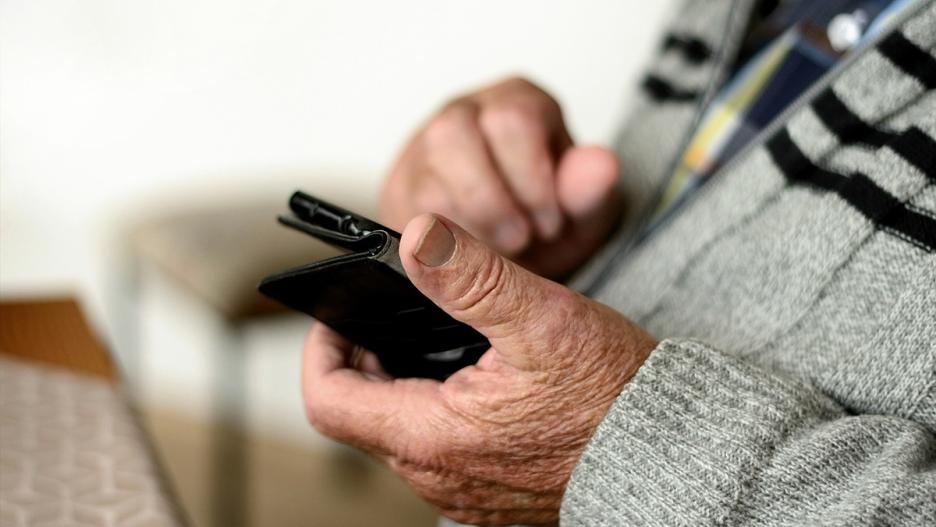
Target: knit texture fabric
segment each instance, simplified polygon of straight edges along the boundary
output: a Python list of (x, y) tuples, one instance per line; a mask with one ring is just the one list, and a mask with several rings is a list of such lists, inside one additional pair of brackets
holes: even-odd
[[(845, 62), (793, 106), (650, 237), (623, 254), (621, 237), (610, 244), (574, 282), (645, 328), (663, 341), (624, 389), (591, 440), (568, 485), (560, 516), (563, 525), (936, 525), (936, 90), (936, 1), (919, 1), (869, 48)], [(690, 1), (683, 7), (637, 104), (621, 144), (625, 179), (633, 177), (640, 197), (663, 182), (667, 158), (674, 156), (712, 75), (721, 75), (741, 36), (736, 8), (748, 14), (748, 2)]]

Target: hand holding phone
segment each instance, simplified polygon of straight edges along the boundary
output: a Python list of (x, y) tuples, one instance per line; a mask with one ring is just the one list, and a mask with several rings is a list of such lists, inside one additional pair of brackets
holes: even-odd
[(289, 205), (294, 215), (279, 217), (280, 223), (350, 252), (343, 255), (287, 270), (264, 278), (259, 285), (260, 292), (295, 310), (308, 314), (350, 340), (376, 354), (386, 372), (396, 377), (426, 377), (442, 380), (464, 366), (475, 363), (489, 347), (488, 341), (472, 328), (453, 319), (418, 291), (405, 274), (398, 254), (400, 234), (376, 222), (298, 191), (292, 195)]

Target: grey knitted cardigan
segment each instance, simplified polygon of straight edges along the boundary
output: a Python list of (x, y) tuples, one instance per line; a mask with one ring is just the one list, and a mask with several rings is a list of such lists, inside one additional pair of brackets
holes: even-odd
[(936, 146), (936, 2), (920, 0), (869, 47), (846, 60), (791, 107), (661, 227), (639, 243), (629, 243), (701, 111), (724, 80), (744, 34), (753, 1), (699, 0), (685, 3), (654, 61), (618, 146), (624, 166), (621, 185), (631, 199), (630, 217), (619, 234), (572, 283), (623, 313), (663, 341), (613, 404), (573, 473), (560, 513), (563, 525), (936, 525)]

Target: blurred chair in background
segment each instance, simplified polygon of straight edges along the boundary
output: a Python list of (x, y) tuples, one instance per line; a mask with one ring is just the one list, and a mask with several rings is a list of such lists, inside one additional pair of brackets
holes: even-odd
[[(289, 313), (259, 294), (255, 287), (264, 275), (339, 254), (335, 249), (276, 224), (276, 216), (287, 211), (288, 193), (276, 202), (209, 204), (146, 220), (131, 235), (140, 284), (132, 289), (143, 292), (155, 272), (184, 295), (211, 308), (222, 324), (213, 348), (201, 351), (209, 355), (211, 424), (186, 423), (165, 415), (151, 414), (148, 420), (167, 461), (168, 469), (179, 482), (181, 497), (196, 518), (215, 526), (272, 525), (433, 525), (436, 514), (390, 473), (349, 448), (320, 440), (309, 427), (305, 444), (293, 444), (249, 423), (248, 407), (262, 405), (262, 412), (277, 413), (279, 409), (251, 399), (251, 354), (276, 354), (284, 351), (249, 345), (251, 331), (276, 325), (284, 318), (295, 323), (289, 326), (303, 332), (312, 320)], [(286, 353), (295, 352), (295, 369), (278, 373), (289, 378), (260, 380), (264, 382), (296, 384), (295, 401), (299, 401), (298, 383), (300, 340)], [(366, 211), (372, 208), (345, 194), (334, 199), (351, 209)], [(146, 359), (131, 357), (126, 362), (145, 369)], [(192, 433), (201, 433), (200, 444), (192, 444)], [(146, 371), (135, 371), (130, 376), (140, 379)], [(140, 343), (135, 349), (146, 353), (147, 346)], [(145, 292), (137, 301), (146, 303)]]
[(55, 299), (3, 301), (0, 305), (0, 476), (0, 524), (11, 527), (34, 525), (142, 525), (161, 527), (184, 525), (184, 520), (146, 434), (140, 428), (109, 355), (90, 330), (74, 299)]

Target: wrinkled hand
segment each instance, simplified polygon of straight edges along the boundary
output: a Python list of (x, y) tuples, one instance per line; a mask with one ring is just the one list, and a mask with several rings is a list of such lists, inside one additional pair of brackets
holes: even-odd
[(586, 260), (604, 241), (618, 218), (620, 203), (615, 188), (619, 167), (614, 153), (598, 147), (573, 147), (557, 102), (534, 84), (522, 79), (510, 79), (450, 102), (421, 128), (405, 148), (388, 177), (380, 197), (380, 219), (390, 227), (400, 229), (417, 214), (431, 212), (450, 217), (487, 244), (540, 275), (556, 279), (566, 276)]
[(556, 521), (565, 486), (588, 440), (617, 395), (654, 348), (654, 339), (616, 312), (569, 289), (531, 273), (495, 253), (449, 220), (426, 214), (407, 224), (400, 247), (401, 260), (410, 279), (422, 292), (453, 317), (472, 326), (489, 338), (492, 346), (475, 366), (464, 368), (442, 383), (424, 379), (389, 379), (369, 351), (356, 361), (355, 346), (321, 324), (314, 325), (306, 343), (303, 381), (308, 419), (320, 432), (366, 450), (383, 459), (423, 497), (440, 508), (444, 515), (456, 521), (479, 524), (548, 523)]

